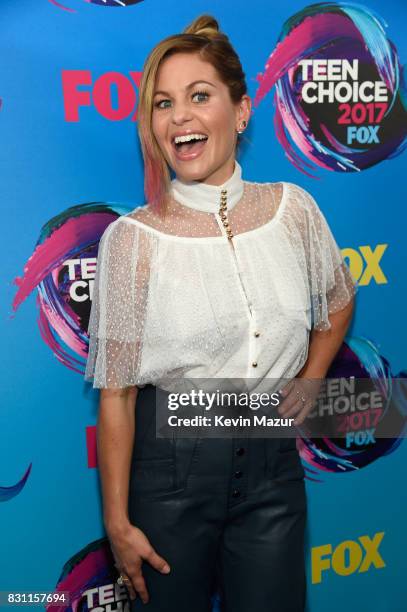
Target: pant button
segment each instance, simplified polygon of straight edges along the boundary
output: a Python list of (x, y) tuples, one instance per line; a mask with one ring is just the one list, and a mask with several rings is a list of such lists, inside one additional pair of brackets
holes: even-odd
[(233, 498), (237, 498), (240, 497), (241, 493), (240, 492), (238, 489), (234, 489), (236, 490), (233, 490), (232, 495)]
[(236, 471), (234, 475), (236, 479), (237, 477), (238, 479), (242, 477), (243, 473), (241, 470), (237, 470), (239, 471)]
[(240, 456), (244, 455), (245, 451), (246, 450), (242, 447), (239, 447), (236, 451), (236, 455), (239, 456)]

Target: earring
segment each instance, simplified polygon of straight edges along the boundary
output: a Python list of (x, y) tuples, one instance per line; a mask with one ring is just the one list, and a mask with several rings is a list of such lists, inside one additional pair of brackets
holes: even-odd
[(241, 122), (240, 126), (240, 130), (237, 130), (238, 135), (239, 134), (242, 134), (247, 125), (247, 123), (245, 120)]

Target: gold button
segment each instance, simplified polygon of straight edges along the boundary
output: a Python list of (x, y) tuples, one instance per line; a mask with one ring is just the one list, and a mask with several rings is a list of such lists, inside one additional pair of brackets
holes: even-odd
[(261, 332), (255, 331), (254, 334), (255, 337), (259, 337), (260, 333)]
[(252, 366), (255, 367), (257, 367), (257, 362), (252, 362)]

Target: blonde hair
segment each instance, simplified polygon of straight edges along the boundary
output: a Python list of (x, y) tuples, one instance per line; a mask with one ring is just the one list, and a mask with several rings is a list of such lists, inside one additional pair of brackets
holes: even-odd
[(152, 119), (154, 90), (158, 70), (162, 61), (166, 58), (176, 53), (198, 53), (201, 59), (210, 63), (214, 67), (223, 83), (228, 87), (231, 99), (234, 103), (238, 103), (247, 92), (245, 77), (239, 58), (226, 35), (219, 31), (219, 25), (215, 18), (209, 15), (202, 15), (197, 18), (185, 29), (183, 33), (170, 36), (164, 39), (153, 48), (145, 62), (139, 90), (138, 119), (138, 129), (144, 161), (144, 189), (147, 202), (159, 213), (165, 213), (166, 198), (170, 185), (170, 174), (168, 165), (154, 136), (152, 128)]

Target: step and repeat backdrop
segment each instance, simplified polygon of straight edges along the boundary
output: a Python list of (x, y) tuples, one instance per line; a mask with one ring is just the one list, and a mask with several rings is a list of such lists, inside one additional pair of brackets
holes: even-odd
[[(154, 44), (169, 34), (178, 33), (200, 13), (214, 14), (242, 59), (254, 113), (239, 156), (245, 180), (295, 182), (315, 196), (359, 285), (354, 320), (329, 374), (372, 378), (404, 416), (391, 438), (376, 438), (374, 407), (336, 404), (334, 391), (328, 409), (341, 416), (351, 434), (340, 439), (297, 439), (306, 476), (309, 511), (307, 535), (308, 611), (400, 612), (407, 609), (407, 592), (403, 573), (407, 543), (405, 523), (406, 493), (405, 481), (406, 447), (403, 442), (407, 395), (405, 248), (406, 94), (403, 64), (407, 56), (405, 24), (407, 15), (405, 0), (368, 0), (364, 3), (245, 0), (226, 1), (98, 0), (2, 0), (0, 7), (0, 156), (3, 262), (1, 269), (1, 330), (2, 384), (0, 422), (0, 587), (16, 605), (21, 592), (70, 591), (71, 602), (53, 602), (61, 610), (128, 610), (125, 590), (116, 584), (117, 575), (103, 526), (96, 448), (98, 392), (82, 380), (88, 348), (87, 329), (100, 235), (116, 217), (144, 203), (142, 159), (136, 133), (138, 90), (144, 59)], [(168, 610), (177, 610), (177, 601), (168, 602)], [(212, 608), (220, 609), (216, 592)]]

